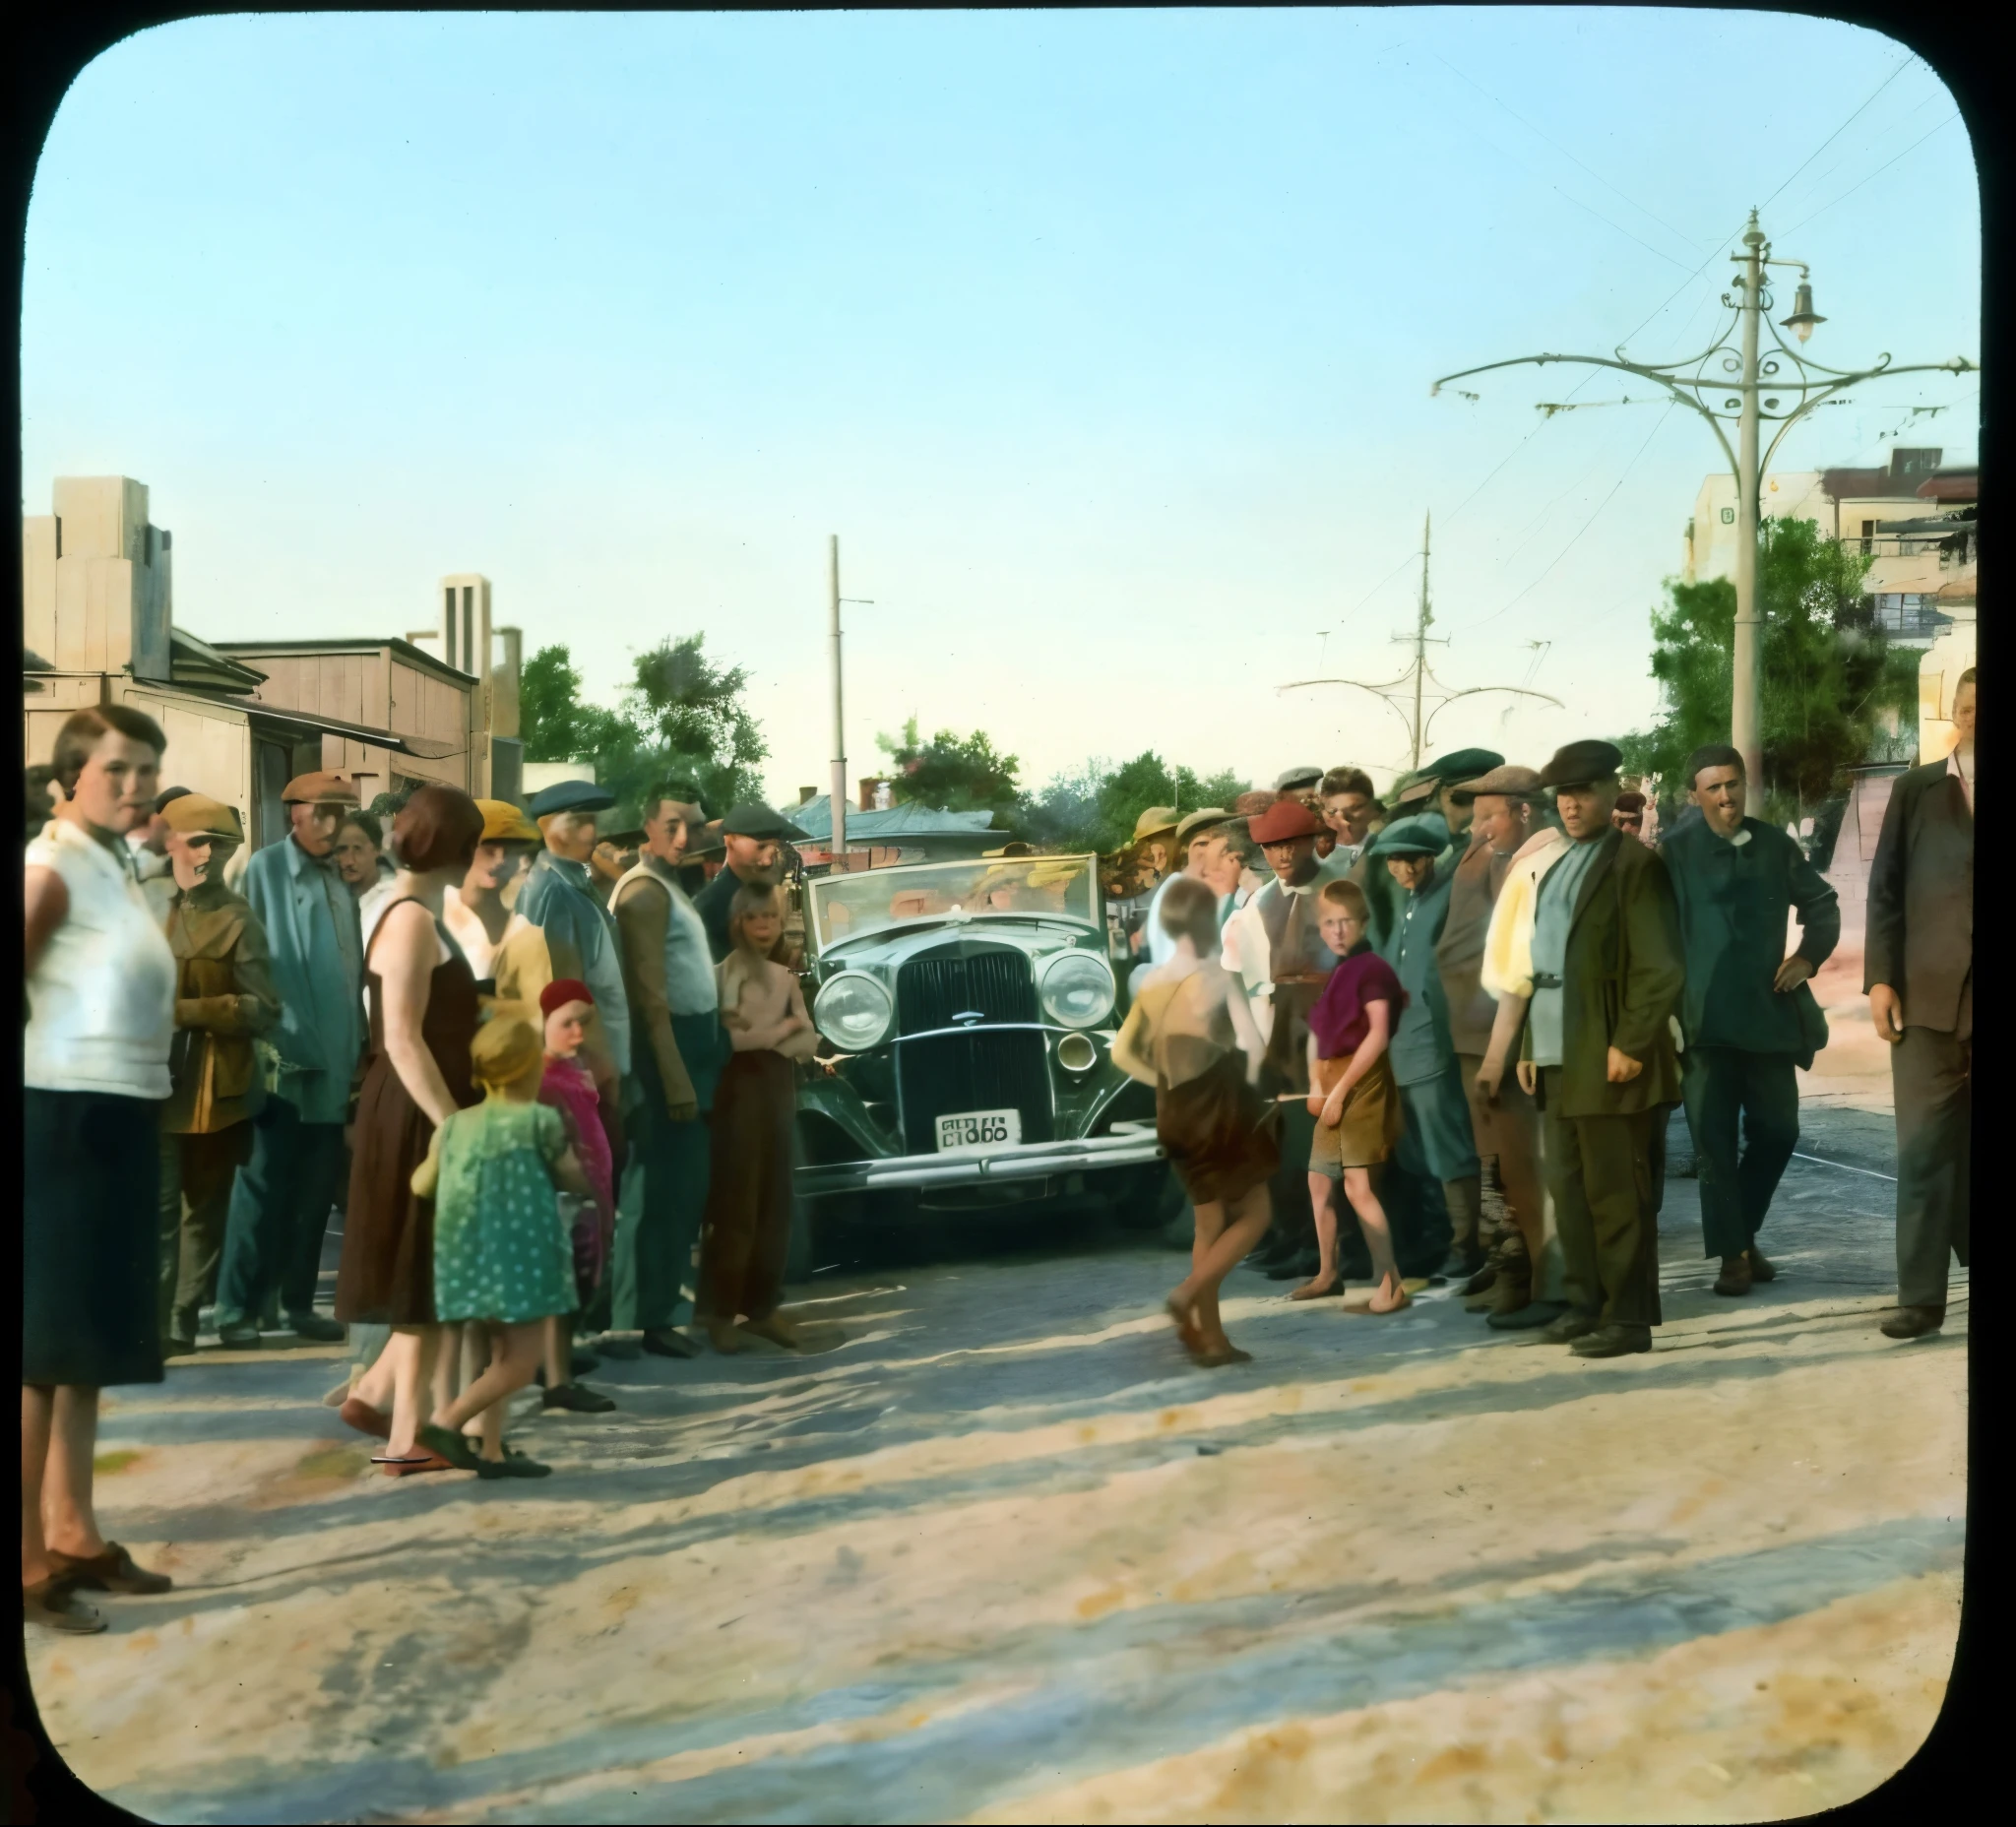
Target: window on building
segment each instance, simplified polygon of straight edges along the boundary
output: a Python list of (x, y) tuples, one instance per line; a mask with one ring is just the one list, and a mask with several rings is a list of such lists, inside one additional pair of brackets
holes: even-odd
[(1861, 534), (1859, 548), (1861, 555), (1873, 555), (1874, 537), (1877, 523), (1872, 519), (1866, 519), (1861, 522)]

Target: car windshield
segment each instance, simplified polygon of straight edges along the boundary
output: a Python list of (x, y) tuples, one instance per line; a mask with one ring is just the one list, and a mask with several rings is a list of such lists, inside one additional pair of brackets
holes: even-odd
[(1043, 856), (936, 863), (851, 873), (815, 880), (808, 884), (813, 936), (820, 947), (918, 920), (1002, 915), (1043, 916), (1096, 926), (1099, 913), (1093, 855), (1057, 857)]

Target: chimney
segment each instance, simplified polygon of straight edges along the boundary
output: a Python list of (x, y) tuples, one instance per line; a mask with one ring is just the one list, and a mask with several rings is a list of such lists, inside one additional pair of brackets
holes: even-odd
[(799, 795), (798, 805), (802, 807), (807, 804), (817, 796), (817, 788), (810, 786), (801, 786), (799, 789)]
[(876, 789), (884, 784), (883, 780), (877, 777), (863, 777), (858, 784), (858, 809), (862, 812), (869, 812), (876, 809), (875, 799)]

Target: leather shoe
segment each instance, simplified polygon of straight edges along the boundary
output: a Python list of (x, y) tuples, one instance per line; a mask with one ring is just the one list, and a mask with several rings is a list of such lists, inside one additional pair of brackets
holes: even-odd
[(1943, 1326), (1944, 1307), (1905, 1305), (1881, 1321), (1880, 1332), (1893, 1339), (1910, 1340), (1938, 1332)]
[(1570, 1307), (1565, 1309), (1540, 1333), (1541, 1343), (1555, 1344), (1569, 1344), (1599, 1329), (1599, 1320), (1595, 1315)]
[(220, 1347), (227, 1350), (256, 1350), (261, 1348), (263, 1341), (259, 1326), (249, 1321), (238, 1321), (220, 1326), (219, 1339)]
[(1486, 1318), (1487, 1327), (1498, 1330), (1528, 1330), (1550, 1326), (1568, 1310), (1562, 1302), (1536, 1299), (1521, 1307), (1508, 1311), (1493, 1311)]
[(287, 1326), (298, 1337), (318, 1343), (340, 1343), (346, 1337), (345, 1325), (311, 1311), (287, 1315)]
[(1747, 1295), (1752, 1286), (1752, 1268), (1747, 1256), (1739, 1255), (1722, 1257), (1720, 1272), (1713, 1286), (1714, 1292), (1717, 1295), (1733, 1296)]
[(675, 1358), (692, 1358), (699, 1354), (700, 1349), (697, 1343), (681, 1332), (668, 1328), (648, 1330), (643, 1333), (641, 1341), (642, 1350), (651, 1354)]
[(642, 1354), (643, 1349), (641, 1341), (606, 1332), (596, 1339), (594, 1349), (602, 1358), (627, 1361), (638, 1359)]
[(617, 1406), (612, 1399), (582, 1384), (571, 1382), (544, 1390), (541, 1400), (542, 1410), (587, 1414), (600, 1414), (614, 1411)]
[(22, 1589), (24, 1622), (66, 1634), (93, 1634), (106, 1629), (106, 1620), (97, 1610), (77, 1598), (74, 1584), (66, 1575), (54, 1574)]
[(197, 1344), (194, 1336), (178, 1336), (170, 1335), (162, 1340), (162, 1353), (165, 1359), (192, 1355), (197, 1353)]
[(1601, 1327), (1575, 1340), (1570, 1348), (1574, 1354), (1590, 1358), (1606, 1358), (1650, 1352), (1652, 1348), (1651, 1329), (1647, 1326), (1608, 1324)]
[(1315, 1249), (1307, 1249), (1292, 1255), (1278, 1265), (1267, 1270), (1268, 1278), (1274, 1280), (1296, 1280), (1305, 1281), (1313, 1277), (1320, 1266), (1320, 1257)]
[(78, 1557), (51, 1550), (48, 1557), (55, 1575), (77, 1588), (129, 1595), (154, 1595), (171, 1590), (173, 1582), (168, 1576), (139, 1568), (127, 1550), (116, 1543), (108, 1543), (102, 1552), (93, 1557)]
[(1754, 1282), (1768, 1283), (1776, 1280), (1778, 1273), (1775, 1266), (1764, 1255), (1753, 1240), (1747, 1252), (1751, 1278)]

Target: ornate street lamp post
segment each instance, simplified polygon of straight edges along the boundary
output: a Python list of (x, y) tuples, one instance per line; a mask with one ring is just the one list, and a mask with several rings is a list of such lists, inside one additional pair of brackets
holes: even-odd
[[(1743, 268), (1721, 300), (1731, 313), (1714, 342), (1696, 356), (1662, 364), (1633, 363), (1619, 347), (1611, 358), (1549, 353), (1518, 357), (1444, 376), (1431, 386), (1432, 395), (1448, 383), (1510, 366), (1571, 363), (1616, 369), (1658, 384), (1703, 416), (1713, 429), (1737, 484), (1738, 532), (1731, 738), (1752, 782), (1762, 785), (1761, 695), (1761, 635), (1758, 588), (1761, 480), (1790, 426), (1851, 385), (1882, 376), (1923, 372), (1975, 373), (1979, 365), (1960, 356), (1944, 363), (1893, 366), (1887, 352), (1865, 371), (1840, 371), (1812, 362), (1787, 342), (1767, 315), (1775, 304), (1765, 286), (1766, 267), (1796, 268), (1799, 275), (1793, 313), (1781, 322), (1803, 345), (1823, 319), (1814, 312), (1808, 267), (1802, 262), (1774, 259), (1753, 209), (1742, 238), (1745, 251), (1730, 256)], [(1767, 423), (1778, 427), (1760, 454), (1761, 428)], [(1725, 426), (1732, 418), (1738, 430), (1732, 450)], [(1768, 327), (1773, 347), (1760, 349), (1762, 328)]]

